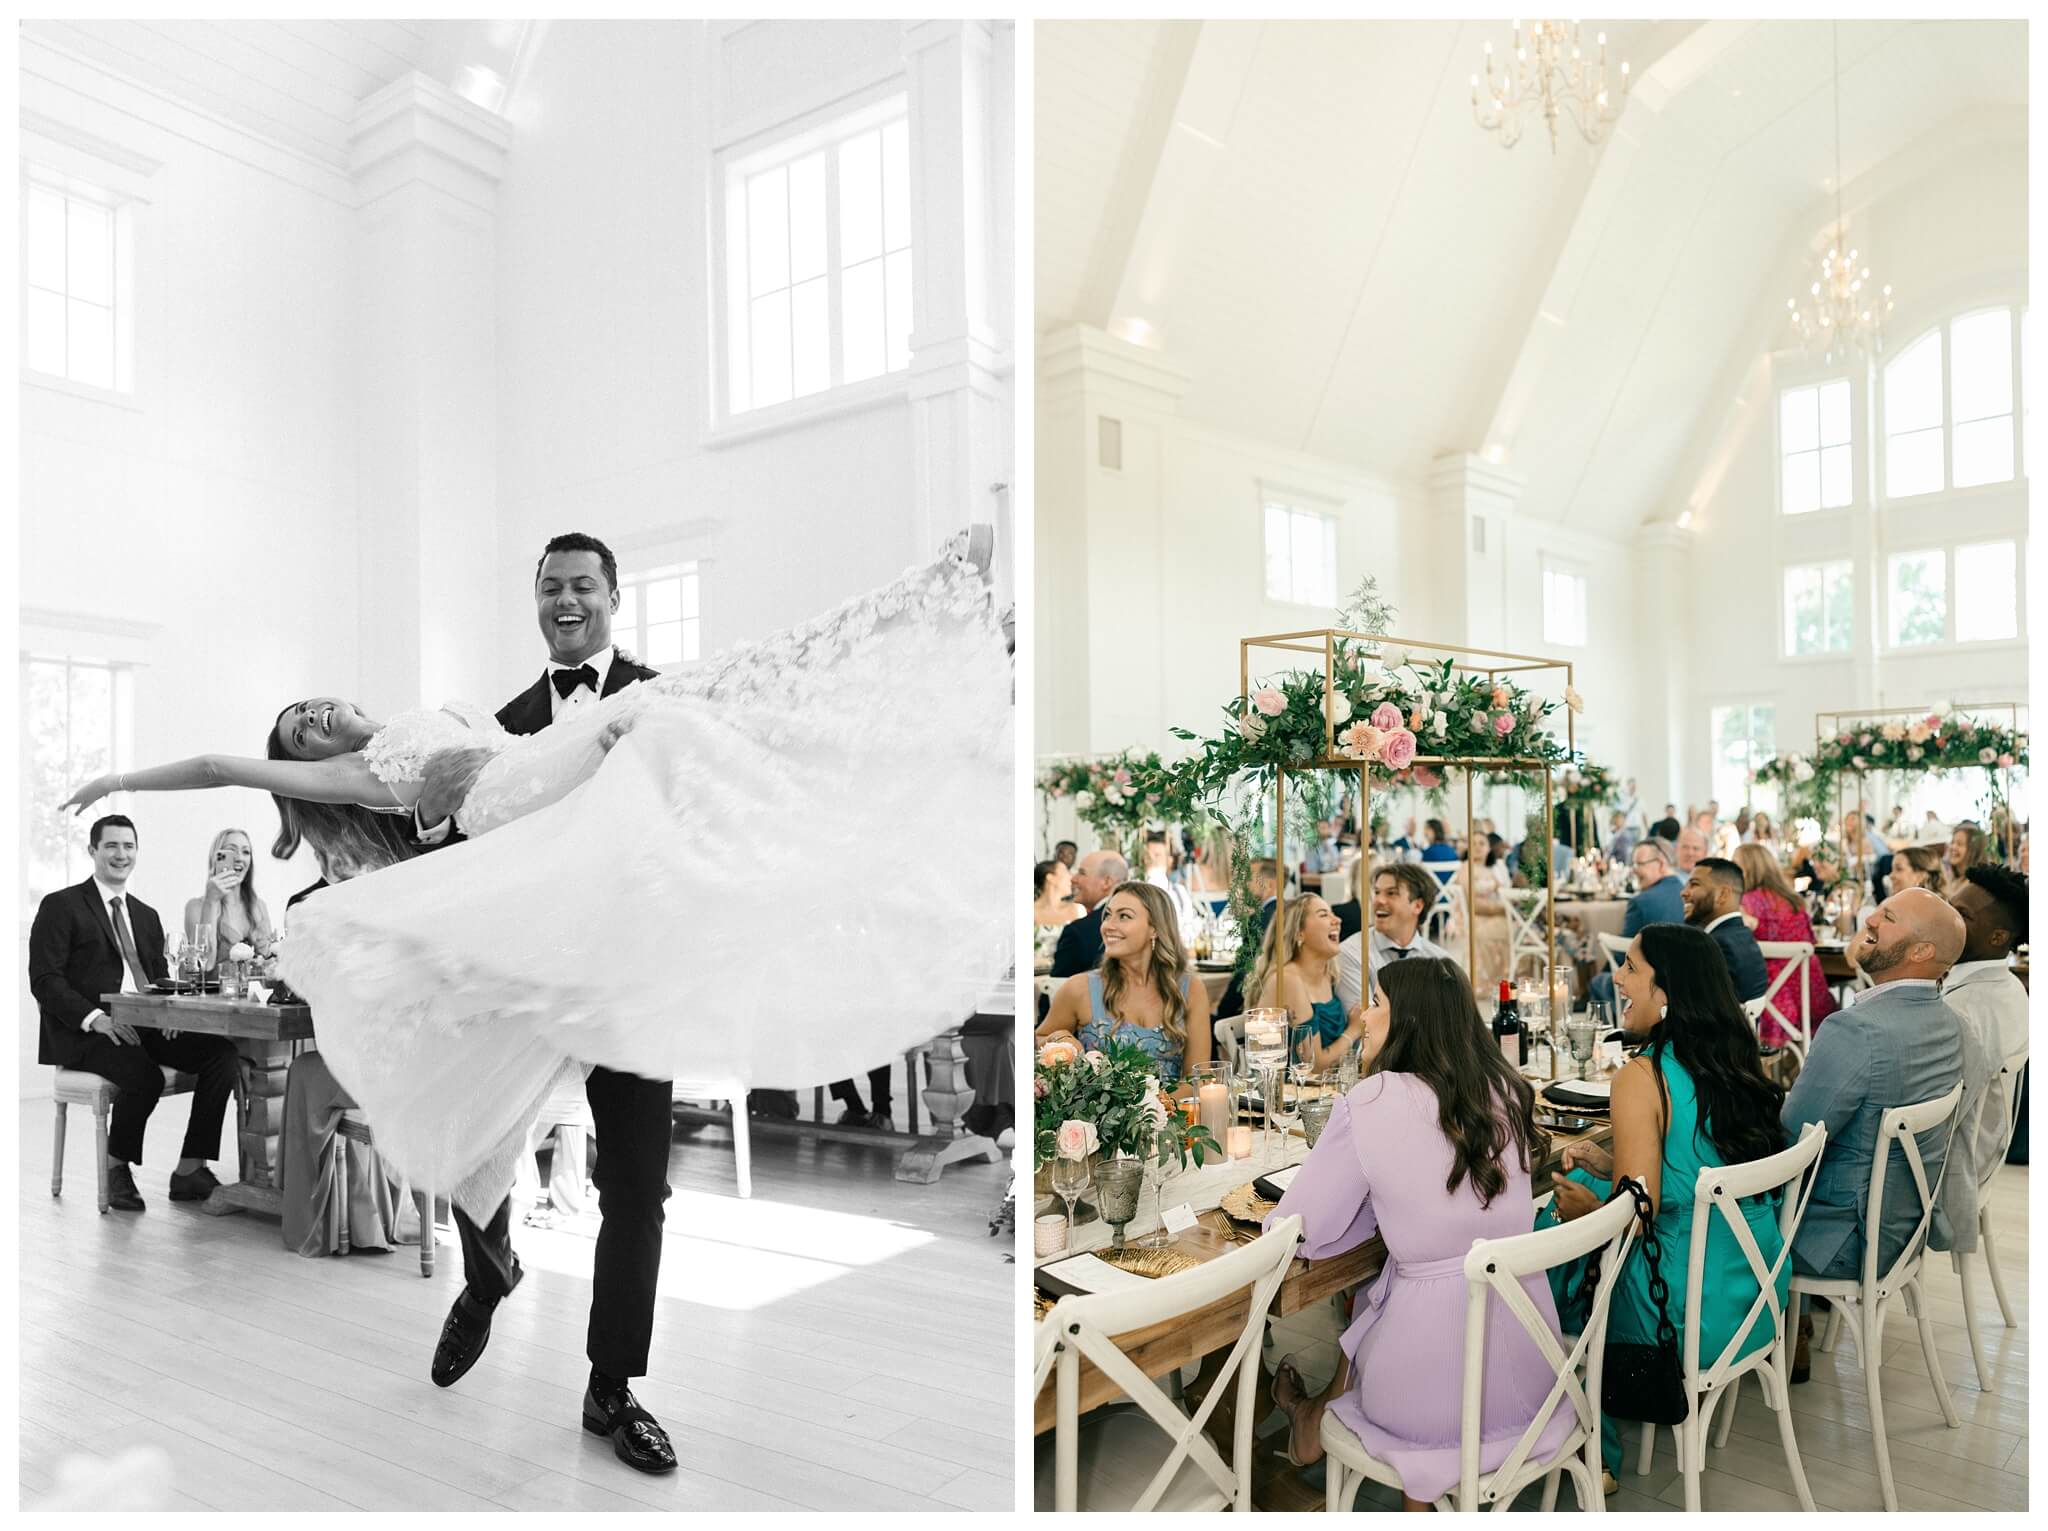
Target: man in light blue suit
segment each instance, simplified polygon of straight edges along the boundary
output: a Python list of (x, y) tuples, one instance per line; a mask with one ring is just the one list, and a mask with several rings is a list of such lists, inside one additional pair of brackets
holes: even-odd
[[(1655, 923), (1683, 923), (1687, 917), (1682, 892), (1685, 879), (1674, 874), (1676, 853), (1668, 841), (1653, 836), (1633, 846), (1631, 864), (1638, 890), (1626, 905), (1622, 935), (1625, 940), (1632, 940), (1645, 925)], [(1614, 995), (1611, 969), (1604, 966), (1588, 986), (1588, 999), (1613, 1005)]]
[[(1827, 1278), (1859, 1277), (1869, 1236), (1865, 1218), (1880, 1117), (1886, 1109), (1937, 1099), (1962, 1080), (1986, 1078), (1981, 1048), (1940, 996), (1938, 984), (1964, 949), (1964, 921), (1937, 894), (1913, 888), (1887, 899), (1849, 948), (1851, 957), (1875, 983), (1821, 1029), (1781, 1112), (1789, 1142), (1795, 1140), (1808, 1122), (1821, 1122), (1828, 1134), (1811, 1198), (1792, 1250), (1795, 1272)], [(1901, 1153), (1888, 1160), (1881, 1227), (1876, 1232), (1880, 1272), (1899, 1255), (1920, 1220), (1923, 1204)], [(1968, 1089), (1952, 1122), (1919, 1136), (1919, 1148), (1930, 1187), (1941, 1174), (1953, 1122), (1968, 1119)], [(1936, 1205), (1929, 1242), (1946, 1249), (1950, 1232), (1940, 1205)], [(1803, 1322), (1795, 1376), (1805, 1374), (1808, 1324)]]

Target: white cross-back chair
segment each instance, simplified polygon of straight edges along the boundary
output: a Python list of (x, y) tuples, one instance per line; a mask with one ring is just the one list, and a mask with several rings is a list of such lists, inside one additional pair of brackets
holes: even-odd
[[(1978, 1239), (2005, 1327), (2016, 1327), (2016, 1319), (2006, 1291), (1996, 1251), (1989, 1190), (2005, 1161), (2019, 1118), (2022, 1079), (2028, 1062), (2028, 1049), (2023, 1047), (2004, 1060), (1996, 1076), (2003, 1086), (2003, 1111), (1999, 1135), (1989, 1143), (1983, 1139), (1981, 1125), (1967, 1135), (1966, 1141), (1983, 1144), (1987, 1151), (1987, 1162), (1978, 1167)], [(1990, 1390), (1970, 1277), (1968, 1251), (1955, 1250), (1951, 1261), (1960, 1281), (1967, 1333), (1981, 1391)], [(1994, 1091), (1986, 1091), (1983, 1109), (1989, 1111)]]
[(1788, 1034), (1784, 1048), (1793, 1053), (1802, 1067), (1812, 1040), (1811, 996), (1807, 964), (1816, 960), (1814, 946), (1806, 942), (1758, 942), (1759, 948), (1765, 960), (1784, 959), (1783, 964), (1770, 982), (1752, 1019), (1757, 1025), (1761, 1045), (1761, 1020), (1788, 984), (1797, 985), (1797, 1026), (1784, 1019), (1793, 1008), (1789, 992), (1773, 1016), (1780, 1030)]
[(1244, 1014), (1240, 1013), (1233, 1016), (1216, 1018), (1212, 1023), (1212, 1033), (1215, 1043), (1213, 1058), (1219, 1062), (1228, 1062), (1235, 1077), (1244, 1073), (1243, 1044)]
[(1518, 976), (1524, 963), (1533, 963), (1540, 969), (1547, 966), (1549, 951), (1542, 912), (1544, 893), (1539, 889), (1507, 889), (1503, 895), (1510, 930), (1509, 976)]
[[(1898, 1508), (1881, 1400), (1882, 1349), (1886, 1311), (1894, 1297), (1903, 1295), (1917, 1325), (1922, 1350), (1939, 1408), (1950, 1429), (1961, 1425), (1939, 1364), (1930, 1317), (1920, 1283), (1927, 1234), (1940, 1189), (1941, 1174), (1930, 1187), (1917, 1136), (1950, 1125), (1950, 1138), (1964, 1087), (1960, 1081), (1947, 1094), (1927, 1102), (1888, 1109), (1881, 1115), (1865, 1218), (1866, 1239), (1861, 1277), (1834, 1279), (1792, 1275), (1792, 1316), (1780, 1340), (1780, 1366), (1789, 1376), (1790, 1348), (1795, 1341), (1799, 1309), (1804, 1296), (1825, 1296), (1834, 1307), (1823, 1349), (1832, 1349), (1845, 1309), (1857, 1309), (1859, 1358), (1863, 1366), (1882, 1495), (1887, 1511)], [(1888, 1268), (1877, 1269), (1887, 1164), (1894, 1148), (1902, 1155), (1922, 1205), (1918, 1223)], [(1942, 1174), (1946, 1173), (1952, 1150), (1944, 1154)]]
[[(1798, 1453), (1780, 1347), (1787, 1319), (1777, 1294), (1777, 1280), (1790, 1261), (1793, 1244), (1810, 1196), (1826, 1138), (1825, 1127), (1811, 1122), (1792, 1147), (1758, 1161), (1701, 1169), (1696, 1183), (1688, 1262), (1682, 1360), (1692, 1413), (1673, 1430), (1688, 1512), (1699, 1512), (1705, 1446), (1716, 1406), (1726, 1402), (1715, 1445), (1727, 1444), (1743, 1375), (1755, 1372), (1767, 1405), (1775, 1412), (1794, 1488), (1803, 1510), (1815, 1508)], [(1706, 1244), (1717, 1215), (1727, 1226), (1759, 1286), (1759, 1293), (1721, 1355), (1703, 1368), (1698, 1350)], [(1744, 1199), (1782, 1190), (1778, 1220), (1783, 1247), (1768, 1265), (1739, 1206)], [(1642, 1425), (1637, 1472), (1647, 1474), (1654, 1448), (1655, 1426)], [(1760, 1320), (1767, 1321), (1772, 1343), (1737, 1360), (1737, 1349), (1755, 1338)]]
[(1361, 862), (1353, 861), (1340, 866), (1337, 870), (1322, 874), (1320, 896), (1331, 905), (1347, 902), (1353, 895), (1355, 881)]
[[(1554, 1509), (1560, 1474), (1571, 1475), (1581, 1507), (1602, 1512), (1599, 1399), (1605, 1334), (1612, 1290), (1636, 1236), (1635, 1203), (1625, 1195), (1574, 1221), (1507, 1238), (1474, 1241), (1462, 1264), (1468, 1290), (1464, 1344), (1458, 1489), (1436, 1501), (1438, 1510), (1506, 1509), (1527, 1485), (1543, 1479), (1542, 1509)], [(1493, 1469), (1482, 1474), (1480, 1456), (1489, 1315), (1504, 1307), (1553, 1369), (1553, 1384), (1529, 1425)], [(1585, 1328), (1567, 1350), (1521, 1286), (1522, 1280), (1597, 1251), (1603, 1251), (1600, 1276)], [(1332, 1513), (1350, 1510), (1362, 1479), (1402, 1488), (1397, 1470), (1374, 1459), (1331, 1409), (1323, 1413), (1321, 1436), (1326, 1452), (1326, 1509)], [(1573, 1421), (1561, 1444), (1545, 1459), (1534, 1453), (1561, 1407)]]
[[(1255, 1241), (1197, 1267), (1129, 1288), (1062, 1298), (1042, 1322), (1039, 1342), (1057, 1353), (1036, 1356), (1038, 1376), (1053, 1372), (1055, 1415), (1049, 1507), (1042, 1458), (1036, 1500), (1041, 1510), (1204, 1511), (1227, 1508), (1250, 1512), (1253, 1414), (1265, 1318), (1298, 1244), (1303, 1220), (1291, 1215), (1276, 1222)], [(1249, 1288), (1249, 1307), (1243, 1328), (1201, 1406), (1191, 1417), (1116, 1345), (1114, 1336), (1167, 1323)], [(1082, 1358), (1089, 1360), (1136, 1405), (1092, 1412), (1085, 1425), (1078, 1414)], [(1235, 1373), (1237, 1382), (1232, 1460), (1227, 1463), (1203, 1430)]]
[(1610, 975), (1617, 975), (1622, 962), (1626, 956), (1631, 943), (1629, 938), (1602, 931), (1597, 933)]

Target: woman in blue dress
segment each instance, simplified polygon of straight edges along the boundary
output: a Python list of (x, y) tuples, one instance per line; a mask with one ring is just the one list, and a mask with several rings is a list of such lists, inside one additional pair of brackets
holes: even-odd
[(1046, 1018), (1035, 1034), (1040, 1043), (1061, 1035), (1072, 1036), (1085, 1050), (1100, 1050), (1108, 1038), (1140, 1047), (1157, 1060), (1161, 1082), (1169, 1088), (1211, 1059), (1210, 1007), (1206, 988), (1195, 981), (1173, 904), (1164, 890), (1147, 882), (1127, 881), (1116, 887), (1105, 904), (1101, 927), (1104, 954), (1098, 969), (1069, 977), (1055, 994)]
[[(1724, 1219), (1693, 1204), (1699, 1170), (1768, 1157), (1787, 1146), (1779, 1115), (1785, 1092), (1763, 1073), (1755, 1035), (1735, 997), (1724, 959), (1712, 938), (1690, 926), (1660, 923), (1642, 928), (1616, 975), (1616, 988), (1624, 1003), (1623, 1028), (1646, 1045), (1613, 1080), (1613, 1151), (1572, 1144), (1564, 1153), (1565, 1173), (1553, 1175), (1555, 1198), (1537, 1217), (1538, 1227), (1591, 1213), (1609, 1197), (1617, 1174), (1642, 1182), (1653, 1205), (1669, 1319), (1682, 1338), (1686, 1317), (1688, 1259), (1695, 1215), (1710, 1218), (1701, 1282), (1699, 1364), (1710, 1367), (1735, 1341), (1738, 1360), (1775, 1341), (1767, 1307), (1750, 1321), (1760, 1286)], [(1609, 1342), (1656, 1345), (1658, 1329), (1647, 1244), (1635, 1245), (1615, 1286), (1607, 1329)], [(1782, 1249), (1776, 1193), (1744, 1199), (1738, 1206), (1768, 1266)], [(1579, 1263), (1550, 1272), (1566, 1329), (1584, 1314), (1586, 1286)], [(1617, 1422), (1603, 1415), (1602, 1457), (1610, 1473), (1619, 1472), (1621, 1440)], [(1779, 1272), (1778, 1299), (1783, 1308), (1790, 1276), (1789, 1261)]]

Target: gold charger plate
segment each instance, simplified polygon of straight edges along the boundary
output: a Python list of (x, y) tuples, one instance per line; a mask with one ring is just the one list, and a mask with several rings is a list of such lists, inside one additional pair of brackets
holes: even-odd
[(1219, 1202), (1219, 1209), (1234, 1221), (1253, 1224), (1260, 1224), (1278, 1204), (1259, 1195), (1252, 1183), (1246, 1182), (1226, 1193)]

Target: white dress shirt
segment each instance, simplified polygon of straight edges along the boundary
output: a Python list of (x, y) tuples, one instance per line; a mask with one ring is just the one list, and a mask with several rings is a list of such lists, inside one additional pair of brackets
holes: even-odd
[(2003, 1060), (2029, 1047), (2028, 991), (2002, 959), (1958, 963), (1952, 968), (1940, 988), (1943, 999), (1975, 1036), (1994, 1069), (1972, 1139), (1971, 1163), (1979, 1172), (2001, 1157), (2004, 1120), (2010, 1104), (2005, 1083), (1995, 1072)]
[(1739, 908), (1713, 920), (1702, 929), (1709, 934), (1718, 927), (1731, 921), (1739, 921), (1742, 917), (1742, 913)]
[[(102, 882), (95, 876), (93, 881), (102, 912), (112, 926), (112, 912), (107, 907), (111, 900), (118, 898), (123, 900), (123, 915), (129, 928), (131, 941), (134, 940), (134, 916), (124, 903), (128, 896), (124, 888), (116, 889)], [(118, 987), (121, 993), (138, 993), (137, 989), (125, 958), (120, 963), (121, 977)], [(81, 1029), (90, 1030), (94, 1022), (108, 1013), (102, 1008), (96, 1008), (81, 1022)], [(139, 945), (136, 958), (140, 961)]]
[(1917, 985), (1932, 988), (1938, 987), (1936, 980), (1921, 978), (1906, 978), (1876, 984), (1864, 990), (1852, 992), (1847, 1003), (1849, 1007), (1868, 1002), (1878, 995), (1889, 989), (1913, 985)]
[(1375, 925), (1342, 941), (1339, 947), (1338, 962), (1337, 993), (1344, 1003), (1347, 1014), (1363, 1002), (1365, 947), (1363, 938), (1369, 934), (1371, 971), (1375, 978), (1382, 967), (1390, 961), (1406, 959), (1394, 956), (1397, 951), (1404, 951), (1408, 957), (1450, 957), (1450, 953), (1427, 938), (1419, 926), (1413, 938), (1404, 949), (1399, 947)]

